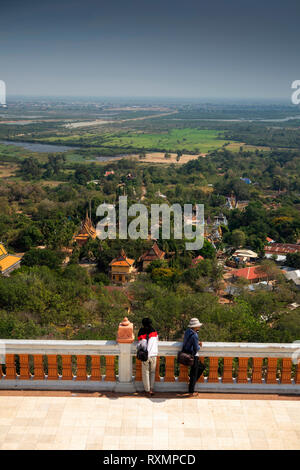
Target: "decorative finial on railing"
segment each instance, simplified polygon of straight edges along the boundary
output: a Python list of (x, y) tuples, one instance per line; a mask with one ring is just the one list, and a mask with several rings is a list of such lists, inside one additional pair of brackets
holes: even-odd
[(120, 343), (132, 343), (134, 340), (133, 327), (133, 323), (130, 322), (126, 316), (123, 320), (119, 325), (117, 337), (117, 342)]

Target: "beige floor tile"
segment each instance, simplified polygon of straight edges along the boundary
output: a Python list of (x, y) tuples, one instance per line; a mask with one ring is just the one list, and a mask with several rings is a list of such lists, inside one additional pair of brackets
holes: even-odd
[(19, 447), (19, 443), (17, 442), (2, 442), (4, 443), (0, 444), (0, 449), (3, 450), (17, 450)]
[(242, 438), (240, 439), (235, 439), (235, 438), (233, 439), (234, 447), (237, 450), (251, 450), (252, 448), (252, 446), (250, 441), (251, 440)]
[(233, 434), (231, 429), (229, 428), (216, 428), (216, 437), (219, 438), (228, 438), (232, 439), (233, 438)]
[(27, 396), (10, 397), (0, 396), (0, 449), (66, 449), (80, 450), (84, 449), (127, 450), (142, 449), (149, 450), (172, 449), (177, 450), (216, 449), (300, 449), (300, 409), (297, 401), (271, 400), (219, 400), (211, 399), (199, 400), (130, 398), (124, 397), (113, 399), (99, 397), (33, 397)]
[(136, 442), (136, 438), (128, 437), (120, 437), (119, 445), (121, 450), (127, 450), (134, 449), (135, 447)]
[(253, 450), (269, 450), (269, 445), (267, 440), (254, 440), (250, 439), (251, 445)]
[[(31, 442), (23, 441), (19, 443), (18, 450), (48, 450), (43, 448), (45, 447), (39, 449), (36, 442)], [(45, 446), (48, 446), (48, 444), (45, 444)], [(52, 446), (51, 449), (49, 450), (52, 450)]]
[(219, 448), (217, 440), (208, 440), (202, 439), (201, 441), (202, 449), (205, 450), (219, 450)]
[[(12, 424), (13, 418), (0, 418), (0, 426), (10, 426)], [(1, 412), (0, 414), (1, 416)], [(25, 416), (26, 418), (26, 415)]]
[(259, 440), (265, 440), (266, 438), (266, 436), (264, 430), (260, 429), (257, 429), (253, 430), (249, 430), (248, 433), (249, 438), (252, 440), (258, 441)]

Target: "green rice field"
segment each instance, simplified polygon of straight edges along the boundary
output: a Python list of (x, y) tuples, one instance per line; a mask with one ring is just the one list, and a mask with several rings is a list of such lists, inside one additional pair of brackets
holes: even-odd
[(209, 130), (186, 128), (188, 129), (173, 129), (164, 133), (131, 132), (94, 134), (89, 133), (77, 135), (76, 134), (65, 136), (44, 138), (38, 140), (41, 142), (57, 143), (84, 146), (100, 147), (124, 149), (124, 152), (131, 150), (159, 151), (174, 152), (178, 150), (185, 152), (196, 153), (206, 153), (211, 150), (222, 147), (226, 143), (232, 143), (222, 138), (222, 133), (214, 130)]

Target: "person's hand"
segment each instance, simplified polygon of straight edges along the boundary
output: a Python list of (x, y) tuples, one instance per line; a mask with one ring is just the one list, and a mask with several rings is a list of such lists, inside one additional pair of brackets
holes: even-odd
[(199, 343), (200, 347), (202, 347), (202, 342), (200, 340)]

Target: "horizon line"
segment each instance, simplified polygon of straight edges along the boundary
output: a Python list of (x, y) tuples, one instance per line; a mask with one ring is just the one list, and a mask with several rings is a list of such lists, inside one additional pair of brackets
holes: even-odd
[(210, 100), (214, 101), (218, 101), (222, 100), (227, 101), (266, 101), (270, 102), (283, 101), (290, 101), (291, 106), (292, 103), (287, 96), (269, 97), (250, 97), (218, 96), (173, 96), (137, 95), (139, 96), (131, 95), (88, 95), (60, 94), (7, 94), (6, 98), (7, 100), (17, 98), (44, 98), (53, 99), (57, 98), (80, 99), (87, 99), (85, 100), (94, 99), (106, 99), (113, 99), (148, 100), (197, 100), (209, 102)]

